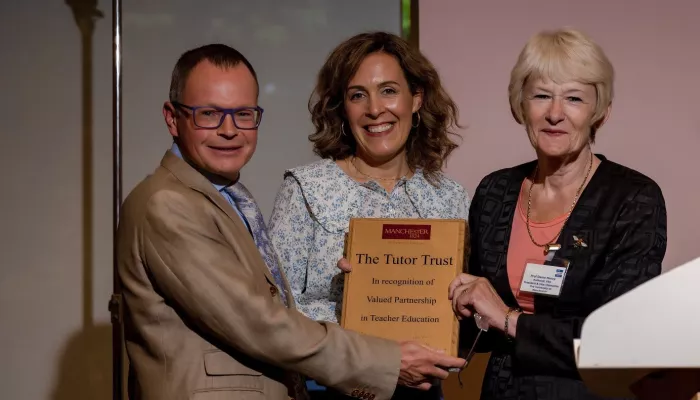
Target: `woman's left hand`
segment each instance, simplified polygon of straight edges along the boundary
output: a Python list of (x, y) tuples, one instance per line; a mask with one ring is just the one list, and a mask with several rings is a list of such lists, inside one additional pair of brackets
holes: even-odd
[(488, 324), (491, 327), (503, 331), (505, 323), (505, 317), (509, 309), (497, 293), (489, 281), (484, 278), (462, 273), (453, 280), (449, 287), (449, 298), (452, 302), (453, 309), (458, 318), (467, 317), (472, 317), (474, 313), (478, 313)]
[(343, 272), (348, 273), (352, 271), (352, 267), (350, 263), (347, 259), (343, 258), (341, 258), (337, 263), (337, 268), (338, 268)]

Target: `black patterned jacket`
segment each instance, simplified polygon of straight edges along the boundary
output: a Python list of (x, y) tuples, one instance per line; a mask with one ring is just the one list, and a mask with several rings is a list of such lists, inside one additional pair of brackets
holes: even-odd
[[(595, 309), (661, 273), (661, 266), (667, 243), (665, 202), (660, 188), (653, 180), (636, 171), (610, 161), (598, 154), (602, 162), (581, 195), (558, 240), (562, 246), (556, 257), (568, 259), (570, 264), (559, 298), (535, 296), (535, 314), (518, 317), (516, 339), (510, 343), (501, 332), (490, 332), (485, 336), (480, 351), (492, 351), (482, 391), (482, 399), (554, 399), (563, 400), (594, 399), (583, 386), (574, 361), (573, 339), (579, 337), (584, 319)], [(484, 178), (475, 192), (469, 214), (471, 252), (468, 267), (469, 273), (487, 278), (507, 305), (516, 308), (517, 303), (509, 285), (506, 264), (511, 228), (523, 180), (534, 172), (535, 161), (518, 166), (494, 172)], [(463, 323), (461, 346), (468, 348), (473, 341), (474, 326), (471, 319)], [(575, 245), (574, 236), (583, 240), (587, 247)]]

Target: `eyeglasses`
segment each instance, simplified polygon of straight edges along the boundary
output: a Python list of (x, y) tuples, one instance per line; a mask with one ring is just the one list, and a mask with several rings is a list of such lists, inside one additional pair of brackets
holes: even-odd
[(172, 102), (174, 106), (187, 109), (192, 112), (193, 120), (196, 127), (207, 129), (217, 129), (222, 125), (227, 115), (231, 115), (234, 124), (237, 129), (246, 130), (250, 130), (258, 128), (262, 118), (263, 110), (261, 107), (240, 107), (231, 109), (208, 106), (190, 106), (176, 102)]

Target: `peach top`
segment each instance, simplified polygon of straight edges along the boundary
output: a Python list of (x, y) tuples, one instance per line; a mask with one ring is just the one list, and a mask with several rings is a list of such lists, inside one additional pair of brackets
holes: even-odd
[[(521, 186), (521, 194), (513, 221), (507, 256), (507, 273), (511, 289), (523, 311), (527, 313), (534, 313), (534, 295), (530, 293), (520, 293), (519, 289), (524, 273), (527, 262), (544, 263), (545, 259), (544, 248), (534, 244), (529, 236), (526, 223), (527, 214), (527, 200), (523, 201), (523, 198), (527, 199), (526, 188), (526, 179)], [(567, 218), (567, 213), (547, 222), (536, 222), (530, 221), (530, 229), (535, 240), (539, 243), (547, 243), (557, 238), (560, 231)]]

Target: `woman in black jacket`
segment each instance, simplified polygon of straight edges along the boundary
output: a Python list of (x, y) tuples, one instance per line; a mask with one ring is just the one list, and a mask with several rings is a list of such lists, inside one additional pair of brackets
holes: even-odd
[(661, 273), (661, 265), (666, 249), (666, 209), (661, 189), (653, 180), (638, 172), (593, 153), (591, 147), (597, 132), (610, 115), (613, 93), (613, 67), (599, 46), (581, 32), (571, 29), (536, 34), (527, 43), (511, 73), (509, 92), (512, 113), (518, 123), (524, 125), (537, 156), (535, 161), (491, 173), (482, 180), (474, 194), (469, 214), (471, 249), (468, 272), (459, 276), (449, 288), (456, 314), (463, 318), (464, 345), (470, 345), (474, 337), (473, 313), (478, 313), (489, 326), (488, 334), (482, 336), (480, 350), (492, 352), (485, 376), (481, 399), (556, 400), (599, 399), (585, 388), (578, 373), (574, 359), (573, 339), (579, 337), (583, 321), (593, 310)]

